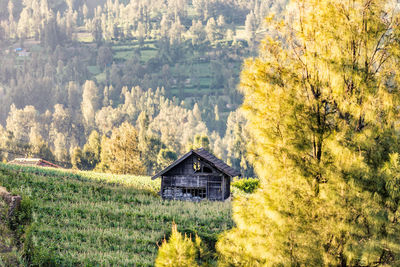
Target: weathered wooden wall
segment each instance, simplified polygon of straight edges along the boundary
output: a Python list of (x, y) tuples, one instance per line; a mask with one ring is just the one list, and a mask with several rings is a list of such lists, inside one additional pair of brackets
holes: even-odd
[(210, 200), (224, 200), (230, 196), (230, 178), (211, 166), (207, 163), (200, 160), (196, 156), (191, 156), (175, 167), (163, 175), (162, 174), (161, 194), (164, 199), (180, 199), (197, 201), (206, 198)]
[(199, 175), (178, 175), (174, 176), (163, 176), (163, 185), (166, 186), (188, 187), (201, 187), (205, 188), (207, 185), (207, 180), (208, 182), (207, 176)]

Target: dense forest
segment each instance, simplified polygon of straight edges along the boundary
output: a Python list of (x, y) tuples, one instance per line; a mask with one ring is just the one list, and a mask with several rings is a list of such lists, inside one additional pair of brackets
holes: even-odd
[[(22, 254), (34, 265), (78, 265), (215, 266), (400, 266), (400, 129), (399, 118), (400, 96), (400, 5), (398, 0), (302, 0), (280, 1), (209, 0), (67, 1), (0, 1), (0, 31), (2, 63), (0, 67), (0, 156), (5, 162), (19, 155), (41, 157), (62, 165), (88, 171), (44, 169), (0, 163), (0, 183), (28, 201), (22, 208), (26, 215), (33, 211), (20, 233), (26, 236)], [(231, 199), (226, 202), (161, 200), (157, 192), (162, 184), (142, 175), (156, 172), (188, 150), (203, 147), (253, 179), (233, 179)], [(196, 173), (197, 163), (191, 160), (188, 165), (198, 177), (202, 174), (214, 176), (212, 172)]]
[[(244, 155), (248, 134), (244, 129), (244, 117), (236, 110), (242, 99), (236, 88), (243, 59), (256, 54), (257, 43), (268, 32), (263, 19), (268, 15), (281, 13), (288, 1), (198, 0), (111, 1), (55, 0), (0, 0), (0, 54), (2, 61), (0, 68), (0, 157), (6, 160), (23, 155), (41, 157), (55, 161), (62, 165), (90, 169), (94, 168), (92, 151), (83, 151), (91, 133), (100, 137), (111, 138), (112, 131), (125, 122), (133, 126), (137, 132), (138, 148), (147, 173), (152, 173), (178, 155), (183, 153), (196, 142), (195, 137), (202, 140), (210, 150), (248, 175), (253, 175), (252, 169)], [(159, 151), (164, 150), (160, 155), (143, 156), (148, 151)], [(99, 152), (95, 162), (100, 160)]]
[[(218, 254), (218, 266), (400, 266), (400, 152), (399, 140), (400, 72), (398, 66), (400, 58), (400, 6), (398, 0), (293, 0), (287, 8), (287, 21), (270, 20), (270, 27), (276, 29), (276, 34), (265, 38), (257, 58), (246, 60), (241, 74), (240, 89), (244, 94), (242, 110), (246, 119), (251, 142), (247, 145), (247, 153), (260, 180), (260, 188), (250, 195), (235, 198), (232, 203), (235, 226), (221, 235), (216, 246)], [(192, 238), (181, 235), (174, 226), (169, 240), (163, 243), (156, 261), (156, 266), (202, 266), (206, 257), (198, 237)]]

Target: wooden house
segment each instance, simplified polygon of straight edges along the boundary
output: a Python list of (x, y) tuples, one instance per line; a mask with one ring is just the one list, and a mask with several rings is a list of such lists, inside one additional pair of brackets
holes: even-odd
[(217, 201), (224, 201), (230, 197), (230, 187), (231, 177), (240, 176), (240, 172), (236, 171), (221, 160), (217, 158), (206, 150), (202, 148), (196, 150), (192, 150), (174, 162), (166, 168), (152, 177), (153, 180), (161, 176), (161, 189), (160, 193), (163, 199), (173, 199), (199, 201), (203, 199), (207, 199)]

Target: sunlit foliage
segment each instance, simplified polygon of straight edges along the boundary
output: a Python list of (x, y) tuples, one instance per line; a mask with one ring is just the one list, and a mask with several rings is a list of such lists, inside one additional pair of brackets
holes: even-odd
[(140, 159), (140, 152), (138, 146), (138, 134), (135, 128), (125, 121), (119, 128), (114, 129), (110, 138), (104, 137), (101, 146), (101, 160), (100, 167), (103, 171), (124, 174), (142, 174), (145, 172), (145, 168)]
[(267, 38), (261, 47), (259, 58), (246, 61), (241, 79), (241, 89), (244, 94), (243, 109), (248, 120), (248, 128), (252, 142), (248, 145), (250, 157), (261, 180), (261, 187), (254, 195), (234, 201), (234, 219), (237, 226), (222, 237), (218, 244), (222, 266), (307, 265), (398, 265), (400, 261), (400, 239), (398, 184), (398, 145), (399, 69), (399, 9), (396, 1), (336, 0), (293, 0), (286, 22), (269, 22), (277, 32), (275, 38)]
[[(199, 203), (161, 200), (157, 193), (160, 188), (160, 181), (146, 176), (118, 175), (79, 171), (68, 171), (12, 165), (0, 164), (0, 184), (15, 194), (29, 197), (32, 202), (32, 211), (33, 223), (26, 228), (24, 244), (21, 248), (34, 266), (153, 266), (157, 256), (158, 246), (165, 236), (169, 236), (173, 221), (179, 226), (179, 230), (193, 236), (197, 235), (210, 247), (214, 247), (218, 234), (232, 227), (230, 203), (212, 202), (204, 201)], [(207, 259), (206, 250), (197, 251), (201, 257)]]

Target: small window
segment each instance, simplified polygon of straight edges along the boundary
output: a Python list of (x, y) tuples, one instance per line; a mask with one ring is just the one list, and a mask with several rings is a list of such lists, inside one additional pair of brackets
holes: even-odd
[(206, 173), (212, 173), (213, 172), (211, 168), (206, 166), (203, 167), (203, 172)]
[(199, 159), (195, 159), (193, 164), (193, 168), (194, 172), (200, 172), (201, 170), (201, 164)]

